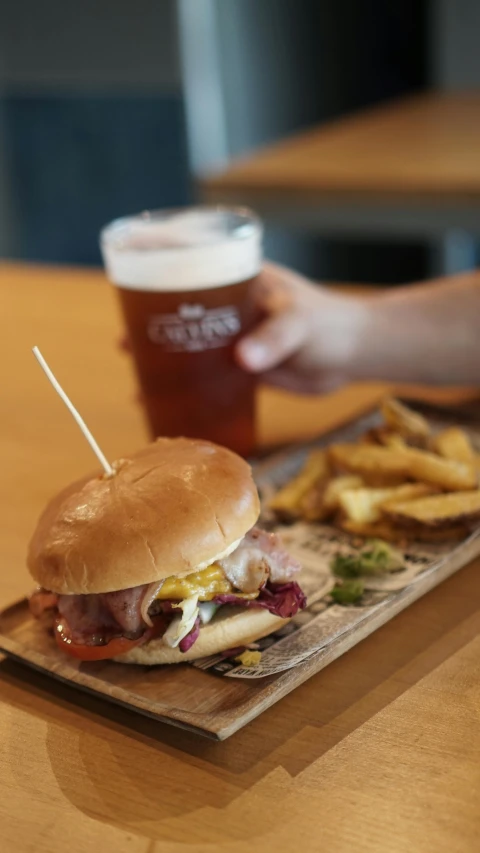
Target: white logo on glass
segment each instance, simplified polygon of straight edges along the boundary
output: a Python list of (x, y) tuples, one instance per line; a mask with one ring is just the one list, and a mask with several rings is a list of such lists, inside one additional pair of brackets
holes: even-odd
[(148, 319), (147, 334), (150, 341), (161, 346), (168, 351), (201, 351), (226, 346), (232, 338), (240, 332), (240, 318), (236, 306), (228, 306), (212, 309), (206, 309), (202, 304), (192, 304), (184, 303), (179, 306), (175, 314), (163, 314), (153, 315)]

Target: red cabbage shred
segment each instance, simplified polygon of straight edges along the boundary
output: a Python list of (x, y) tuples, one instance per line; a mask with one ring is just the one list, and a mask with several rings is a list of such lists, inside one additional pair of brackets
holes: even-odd
[(290, 582), (283, 584), (275, 584), (268, 582), (262, 589), (257, 599), (245, 599), (230, 593), (217, 595), (212, 600), (217, 604), (231, 604), (246, 607), (267, 609), (273, 614), (282, 618), (289, 618), (293, 616), (300, 610), (306, 607), (306, 597), (299, 585), (295, 582)]
[(200, 629), (200, 620), (198, 616), (193, 627), (187, 635), (180, 641), (179, 646), (180, 651), (184, 653), (188, 651), (193, 645), (196, 641), (199, 635)]

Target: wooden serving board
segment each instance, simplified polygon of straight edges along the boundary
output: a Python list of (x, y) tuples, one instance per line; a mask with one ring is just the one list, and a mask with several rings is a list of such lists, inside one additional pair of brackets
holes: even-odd
[[(372, 599), (363, 607), (341, 607), (325, 603), (324, 591), (313, 596), (310, 611), (301, 615), (296, 633), (281, 639), (282, 649), (288, 648), (293, 636), (296, 651), (301, 647), (302, 636), (315, 637), (312, 648), (295, 666), (264, 677), (239, 677), (230, 671), (229, 677), (186, 664), (152, 668), (124, 665), (111, 662), (82, 663), (66, 657), (57, 647), (45, 628), (30, 615), (26, 598), (16, 602), (0, 613), (0, 649), (12, 658), (52, 676), (58, 680), (163, 722), (179, 726), (219, 741), (227, 738), (284, 696), (480, 554), (480, 529), (466, 540), (438, 550), (426, 560), (421, 552), (411, 554), (412, 567), (404, 586), (374, 590)], [(257, 479), (262, 490), (271, 477), (276, 482), (282, 479), (281, 472), (288, 468), (289, 476), (304, 457), (304, 448), (295, 448), (258, 465)], [(318, 445), (327, 444), (333, 440), (348, 440), (352, 433), (364, 430), (375, 416), (371, 415), (319, 441)], [(320, 527), (314, 535), (319, 544), (336, 542), (336, 534)], [(307, 580), (311, 590), (316, 565), (311, 563)], [(319, 556), (318, 574), (325, 579), (325, 569)], [(272, 652), (273, 647), (264, 654), (266, 661)], [(339, 539), (344, 545), (347, 536)]]

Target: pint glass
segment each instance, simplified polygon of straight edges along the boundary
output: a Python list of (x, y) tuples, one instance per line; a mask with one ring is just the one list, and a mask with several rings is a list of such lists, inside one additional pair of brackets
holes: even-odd
[(152, 436), (186, 436), (211, 439), (244, 455), (251, 453), (255, 446), (255, 379), (237, 366), (233, 354), (236, 341), (254, 326), (259, 318), (251, 289), (261, 266), (262, 227), (254, 214), (245, 209), (198, 207), (184, 210), (149, 212), (115, 221), (102, 230), (101, 245), (107, 272), (118, 292), (147, 417)]

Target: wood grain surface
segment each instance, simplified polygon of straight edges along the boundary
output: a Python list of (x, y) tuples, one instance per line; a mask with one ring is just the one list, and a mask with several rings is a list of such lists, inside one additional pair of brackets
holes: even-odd
[(201, 183), (203, 197), (241, 198), (243, 193), (254, 199), (254, 192), (282, 193), (282, 197), (326, 197), (330, 194), (337, 199), (343, 194), (352, 199), (371, 197), (406, 199), (473, 200), (480, 199), (480, 91), (462, 93), (431, 93), (408, 98), (357, 113), (322, 125), (265, 148), (236, 161), (223, 172), (206, 177)]
[[(480, 562), (476, 561), (413, 605), (227, 741), (214, 744), (87, 697), (7, 660), (0, 663), (0, 834), (2, 851), (153, 853), (283, 851), (374, 851), (379, 853), (476, 851), (480, 829)], [(47, 496), (92, 465), (91, 457), (28, 351), (35, 342), (41, 347), (111, 458), (137, 446), (145, 438), (141, 415), (133, 399), (134, 385), (128, 362), (116, 347), (120, 327), (113, 297), (99, 272), (6, 265), (0, 268), (2, 317), (1, 471), (0, 606), (26, 593), (31, 585), (23, 565), (26, 540)], [(386, 386), (366, 383), (320, 399), (303, 400), (274, 392), (261, 392), (259, 427), (263, 443), (271, 444), (327, 430), (378, 401)]]

